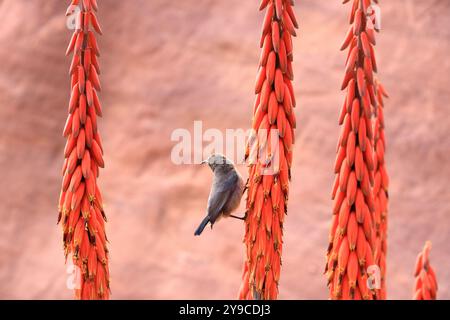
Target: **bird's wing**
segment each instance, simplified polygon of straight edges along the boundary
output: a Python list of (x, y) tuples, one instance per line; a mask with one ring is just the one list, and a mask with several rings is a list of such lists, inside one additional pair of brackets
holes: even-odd
[(239, 178), (236, 174), (232, 174), (224, 180), (218, 183), (214, 182), (208, 201), (208, 206), (207, 211), (212, 223), (214, 223), (219, 215), (222, 213), (225, 206), (235, 191), (236, 187)]

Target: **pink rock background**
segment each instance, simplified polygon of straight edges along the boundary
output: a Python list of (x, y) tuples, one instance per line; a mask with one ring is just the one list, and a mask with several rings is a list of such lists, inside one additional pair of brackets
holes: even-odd
[[(193, 129), (193, 120), (202, 120), (205, 128), (246, 128), (250, 125), (253, 85), (259, 53), (258, 42), (262, 14), (257, 11), (257, 1), (167, 0), (100, 1), (100, 18), (105, 35), (100, 38), (104, 113), (100, 128), (104, 141), (107, 168), (101, 172), (100, 184), (106, 201), (113, 299), (225, 299), (237, 297), (243, 258), (243, 224), (238, 221), (224, 221), (198, 239), (192, 236), (204, 212), (211, 179), (209, 169), (197, 165), (176, 166), (170, 161), (171, 133), (176, 128)], [(56, 224), (62, 154), (65, 141), (61, 135), (66, 116), (69, 91), (69, 59), (63, 56), (71, 33), (66, 29), (64, 13), (68, 1), (46, 0), (2, 0), (0, 6), (0, 188), (0, 299), (71, 299), (72, 293), (67, 287), (60, 229)], [(391, 179), (388, 270), (388, 297), (394, 299), (410, 299), (412, 295), (414, 262), (425, 241), (431, 239), (434, 245), (431, 256), (439, 281), (439, 299), (450, 299), (450, 106), (450, 2), (446, 0), (382, 1), (382, 31), (378, 38), (377, 52), (381, 79), (390, 93), (385, 112), (388, 144), (387, 159)], [(345, 57), (338, 49), (347, 29), (348, 6), (329, 0), (298, 0), (296, 10), (301, 24), (300, 36), (295, 41), (295, 84), (298, 124), (289, 211), (285, 227), (285, 241), (280, 299), (326, 299), (328, 295), (323, 271), (331, 213), (330, 188), (334, 178), (332, 170), (338, 133), (338, 112), (344, 95), (339, 91)], [(239, 170), (246, 177), (246, 168), (240, 165)]]

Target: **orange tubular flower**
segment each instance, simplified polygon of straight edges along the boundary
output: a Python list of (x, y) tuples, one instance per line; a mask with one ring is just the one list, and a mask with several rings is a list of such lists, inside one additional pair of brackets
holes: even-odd
[(431, 248), (431, 242), (427, 241), (425, 245), (423, 251), (418, 255), (416, 264), (415, 275), (416, 278), (414, 290), (414, 300), (436, 300), (437, 296), (438, 287), (436, 275), (433, 269), (430, 264), (429, 259), (429, 255)]
[(374, 219), (376, 231), (375, 262), (380, 268), (381, 274), (381, 287), (379, 291), (379, 299), (386, 300), (386, 267), (387, 245), (388, 201), (388, 193), (389, 179), (386, 168), (385, 157), (386, 144), (384, 128), (385, 127), (384, 116), (384, 102), (383, 97), (389, 97), (381, 83), (376, 81), (375, 87), (377, 88), (377, 108), (375, 108), (375, 113), (376, 117), (374, 127), (374, 133), (375, 137), (374, 144), (374, 164), (375, 170), (373, 191), (375, 202), (375, 210)]
[(379, 281), (373, 281), (379, 274), (379, 269), (375, 266), (374, 256), (376, 241), (376, 234), (374, 224), (375, 203), (372, 187), (374, 183), (374, 137), (372, 123), (372, 110), (377, 104), (376, 98), (377, 94), (374, 80), (374, 74), (377, 70), (374, 48), (375, 42), (375, 32), (372, 19), (368, 16), (371, 0), (354, 0), (350, 16), (351, 25), (343, 44), (340, 50), (348, 49), (348, 53), (342, 90), (347, 89), (347, 94), (340, 114), (339, 123), (342, 127), (337, 147), (337, 156), (334, 169), (336, 176), (331, 196), (334, 201), (332, 226), (330, 230), (326, 270), (330, 292), (330, 298), (335, 299), (376, 299)]
[(106, 217), (104, 212), (101, 194), (96, 181), (99, 175), (99, 167), (104, 168), (102, 143), (97, 128), (97, 116), (102, 116), (102, 108), (97, 93), (101, 89), (99, 79), (100, 70), (98, 62), (99, 50), (94, 33), (102, 33), (95, 14), (97, 10), (97, 0), (73, 0), (67, 11), (67, 15), (76, 14), (77, 25), (67, 50), (66, 55), (73, 53), (72, 63), (70, 68), (71, 84), (71, 95), (69, 105), (69, 114), (63, 134), (67, 139), (64, 155), (63, 178), (62, 189), (59, 202), (59, 222), (62, 222), (64, 247), (65, 255), (73, 260), (73, 264), (80, 272), (81, 276), (75, 287), (75, 298), (80, 299), (109, 299), (109, 275), (105, 228)]
[[(266, 143), (266, 155), (257, 154), (250, 163), (246, 211), (245, 231), (246, 259), (243, 270), (242, 283), (239, 295), (239, 299), (276, 299), (278, 295), (278, 287), (281, 266), (283, 222), (286, 211), (289, 187), (290, 171), (292, 161), (294, 137), (294, 131), (296, 124), (293, 108), (296, 104), (292, 85), (293, 75), (292, 63), (293, 59), (292, 45), (292, 36), (296, 36), (295, 30), (298, 26), (293, 9), (294, 0), (261, 0), (260, 10), (266, 9), (262, 30), (261, 45), (262, 51), (259, 63), (259, 70), (255, 87), (256, 100), (253, 110), (253, 120), (252, 127), (258, 139), (257, 148), (263, 148), (263, 141), (270, 131), (271, 142)], [(264, 172), (269, 164), (273, 169), (272, 173)], [(246, 153), (247, 159), (250, 155), (250, 142)]]

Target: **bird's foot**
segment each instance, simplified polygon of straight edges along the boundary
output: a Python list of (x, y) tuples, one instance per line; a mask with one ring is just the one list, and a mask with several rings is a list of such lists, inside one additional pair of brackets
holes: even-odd
[(239, 217), (234, 215), (230, 215), (229, 217), (240, 220), (245, 221), (247, 217), (247, 215), (246, 213), (243, 217)]

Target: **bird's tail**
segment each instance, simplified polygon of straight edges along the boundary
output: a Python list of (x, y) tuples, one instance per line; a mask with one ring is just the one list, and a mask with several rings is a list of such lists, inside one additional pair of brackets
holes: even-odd
[(201, 223), (195, 232), (195, 236), (197, 236), (201, 235), (201, 234), (206, 226), (210, 221), (210, 217), (208, 216), (206, 216)]

